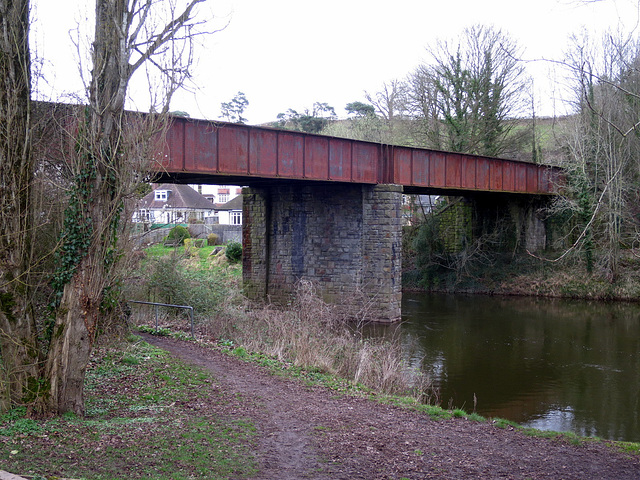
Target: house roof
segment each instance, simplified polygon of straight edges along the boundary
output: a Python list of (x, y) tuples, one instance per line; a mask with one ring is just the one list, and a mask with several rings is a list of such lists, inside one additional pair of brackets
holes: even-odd
[[(173, 208), (184, 208), (195, 209), (214, 210), (215, 207), (212, 202), (187, 185), (181, 184), (162, 184), (155, 187), (153, 191), (141, 199), (140, 204), (140, 208), (153, 209), (160, 209), (164, 207)], [(170, 192), (166, 201), (155, 199), (155, 190), (166, 190)]]
[(219, 210), (242, 210), (242, 199), (243, 199), (242, 195), (239, 195), (222, 205), (217, 207), (216, 209)]

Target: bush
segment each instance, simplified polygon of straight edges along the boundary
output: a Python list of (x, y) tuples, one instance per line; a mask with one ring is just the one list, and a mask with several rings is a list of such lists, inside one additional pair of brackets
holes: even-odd
[[(192, 306), (194, 317), (197, 322), (214, 316), (224, 307), (241, 299), (239, 282), (241, 277), (236, 273), (238, 269), (215, 269), (203, 268), (201, 262), (194, 262), (183, 256), (169, 254), (152, 258), (140, 272), (140, 281), (133, 287), (128, 296), (141, 300), (171, 304), (186, 305)], [(185, 310), (161, 309), (160, 313), (168, 318), (182, 318), (185, 314)], [(151, 316), (149, 321), (153, 321), (153, 310), (149, 310)]]
[(147, 291), (145, 300), (170, 304), (188, 304), (191, 287), (178, 265), (178, 263), (172, 255), (155, 259), (149, 263), (146, 269), (147, 277), (145, 286)]
[(218, 235), (214, 233), (210, 233), (207, 237), (207, 245), (210, 246), (214, 246), (219, 244), (219, 237)]
[[(382, 392), (393, 394), (412, 394), (425, 400), (436, 399), (437, 392), (429, 377), (406, 367), (399, 338), (365, 338), (360, 330), (346, 320), (352, 317), (351, 313), (343, 308), (327, 304), (319, 297), (315, 286), (309, 282), (300, 282), (289, 309), (278, 309), (268, 305), (264, 308), (240, 309), (228, 303), (223, 313), (207, 318), (206, 325), (207, 331), (216, 331), (218, 337), (230, 340), (237, 348), (233, 351), (239, 356), (258, 351), (267, 357), (278, 359), (289, 365), (306, 368), (311, 374), (309, 378), (320, 378), (322, 373), (329, 373), (347, 379), (349, 385), (359, 388), (356, 384), (361, 383)], [(360, 306), (355, 303), (350, 306), (359, 310)]]
[(242, 244), (238, 242), (230, 242), (226, 248), (226, 256), (230, 263), (235, 263), (239, 262), (242, 258)]
[(184, 244), (185, 250), (184, 252), (185, 256), (197, 256), (198, 254), (196, 250), (198, 246), (198, 239), (191, 238), (188, 238), (184, 239)]
[(185, 238), (192, 238), (187, 228), (183, 227), (179, 225), (177, 225), (171, 229), (165, 240), (165, 243), (170, 243), (176, 245), (183, 245)]

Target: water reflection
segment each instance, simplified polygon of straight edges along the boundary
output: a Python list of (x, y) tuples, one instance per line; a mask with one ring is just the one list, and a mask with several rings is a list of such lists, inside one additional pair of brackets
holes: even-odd
[(543, 299), (413, 294), (404, 294), (403, 324), (399, 328), (407, 360), (410, 365), (423, 368), (439, 386), (442, 405), (473, 410), (475, 396), (477, 403), (476, 411), (484, 416), (501, 417), (541, 429), (567, 431), (619, 440), (640, 441), (640, 427), (639, 423), (640, 309), (639, 305), (594, 303)]

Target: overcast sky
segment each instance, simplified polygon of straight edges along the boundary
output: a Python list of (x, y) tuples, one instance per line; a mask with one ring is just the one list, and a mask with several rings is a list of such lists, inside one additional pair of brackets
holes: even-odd
[[(220, 103), (231, 100), (238, 91), (244, 92), (250, 104), (244, 115), (251, 125), (275, 120), (277, 114), (291, 108), (301, 111), (317, 102), (325, 102), (334, 107), (339, 116), (345, 116), (344, 106), (351, 101), (365, 101), (364, 92), (379, 91), (384, 82), (403, 78), (427, 58), (425, 48), (439, 39), (453, 39), (466, 27), (476, 24), (493, 25), (508, 33), (524, 50), (526, 59), (561, 59), (570, 35), (586, 28), (597, 35), (607, 28), (634, 30), (638, 22), (638, 6), (635, 0), (603, 0), (586, 3), (576, 0), (439, 0), (324, 0), (320, 2), (307, 0), (210, 0), (201, 10), (203, 15), (214, 18), (214, 29), (226, 25), (225, 29), (209, 37), (199, 51), (199, 60), (195, 70), (194, 92), (179, 95), (172, 104), (172, 110), (186, 111), (194, 118), (219, 119)], [(64, 93), (82, 90), (77, 67), (77, 54), (69, 35), (79, 23), (85, 25), (95, 2), (91, 0), (32, 0), (36, 21), (32, 33), (32, 41), (37, 47), (37, 55), (44, 60), (43, 69), (45, 82), (39, 81), (38, 88), (42, 94), (55, 99)], [(544, 61), (527, 64), (535, 76), (540, 114), (564, 113), (561, 105), (553, 101), (558, 95), (549, 81), (562, 82), (562, 72), (549, 72)], [(132, 91), (135, 104), (137, 92)]]

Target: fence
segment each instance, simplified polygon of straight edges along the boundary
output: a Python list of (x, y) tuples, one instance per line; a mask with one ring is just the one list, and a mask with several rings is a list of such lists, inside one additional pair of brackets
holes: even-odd
[(156, 333), (158, 330), (158, 307), (167, 307), (183, 309), (189, 309), (190, 313), (190, 325), (191, 337), (194, 338), (194, 321), (193, 308), (192, 306), (180, 305), (168, 304), (153, 302), (139, 301), (129, 300), (129, 303), (149, 305), (155, 305), (155, 325)]

